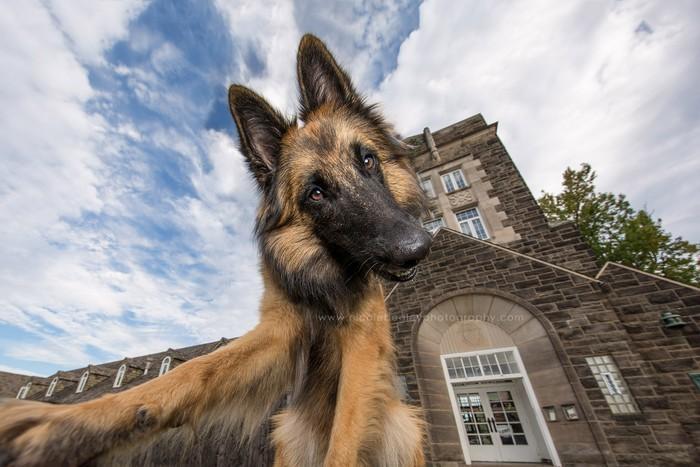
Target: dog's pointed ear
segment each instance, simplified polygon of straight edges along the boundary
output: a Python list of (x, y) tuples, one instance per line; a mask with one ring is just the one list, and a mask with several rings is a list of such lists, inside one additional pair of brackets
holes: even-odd
[(263, 191), (269, 188), (271, 178), (276, 169), (281, 147), (282, 137), (292, 124), (263, 98), (248, 88), (238, 85), (232, 85), (228, 91), (229, 107), (239, 133), (240, 149), (247, 161), (250, 170)]
[(297, 57), (297, 72), (301, 98), (301, 106), (300, 117), (304, 120), (312, 112), (324, 104), (331, 103), (338, 105), (358, 102), (360, 99), (354, 88), (348, 75), (338, 64), (323, 42), (312, 34), (306, 34), (302, 37), (299, 47)]

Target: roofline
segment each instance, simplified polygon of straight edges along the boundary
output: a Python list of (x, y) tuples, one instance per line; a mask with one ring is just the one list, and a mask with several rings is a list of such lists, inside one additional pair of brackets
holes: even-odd
[[(498, 120), (490, 123), (486, 120), (482, 113), (479, 112), (470, 116), (434, 131), (431, 129), (431, 134), (435, 137), (439, 138), (442, 137), (439, 133), (452, 128), (473, 119), (480, 119), (483, 124), (483, 126), (472, 131), (458, 134), (453, 138), (441, 142), (440, 145), (448, 144), (457, 139), (467, 137), (489, 128), (493, 127), (498, 128)], [(418, 138), (424, 142), (424, 132), (414, 134), (400, 138), (403, 140)]]
[(668, 282), (681, 286), (689, 288), (700, 292), (700, 288), (671, 279), (652, 273), (647, 272), (636, 268), (619, 263), (611, 261), (607, 261), (596, 275), (595, 278), (598, 279), (605, 271), (608, 265), (612, 265), (638, 273), (645, 275)]
[[(433, 235), (433, 239), (443, 230), (449, 233), (455, 234), (475, 242), (504, 251), (516, 256), (522, 257), (527, 259), (561, 271), (568, 274), (573, 275), (604, 286), (605, 282), (585, 275), (581, 273), (566, 268), (534, 257), (514, 250), (492, 242), (479, 239), (447, 227), (440, 226)], [(385, 302), (389, 299), (392, 294), (401, 283), (397, 283), (385, 297)]]

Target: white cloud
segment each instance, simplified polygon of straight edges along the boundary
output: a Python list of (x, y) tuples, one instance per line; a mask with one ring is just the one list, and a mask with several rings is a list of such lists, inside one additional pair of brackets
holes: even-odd
[(481, 111), (488, 121), (500, 121), (499, 134), (536, 196), (541, 189), (558, 191), (562, 169), (587, 161), (599, 172), (600, 189), (627, 193), (638, 208), (645, 204), (664, 220), (670, 230), (699, 242), (700, 225), (687, 214), (700, 211), (700, 200), (691, 181), (700, 177), (700, 131), (698, 111), (700, 101), (695, 82), (700, 71), (700, 57), (697, 53), (700, 31), (695, 22), (699, 12), (697, 2), (506, 2), (459, 2), (428, 0), (420, 8), (420, 26), (401, 46), (397, 69), (383, 82), (376, 96), (401, 131), (414, 134), (428, 124), (435, 130)]
[(22, 374), (32, 376), (42, 376), (34, 372), (28, 371), (26, 369), (0, 364), (0, 371), (1, 371), (18, 374)]
[[(226, 19), (230, 27), (230, 32), (237, 47), (236, 64), (243, 67), (236, 80), (254, 89), (278, 108), (290, 115), (296, 111), (296, 73), (295, 63), (298, 41), (302, 34), (298, 29), (294, 21), (293, 6), (291, 2), (279, 2), (272, 0), (245, 0), (235, 3), (218, 0), (215, 3)], [(244, 55), (248, 47), (253, 47), (266, 66), (264, 72), (259, 75), (253, 70), (248, 69)]]
[[(0, 196), (0, 321), (37, 336), (37, 341), (2, 339), (3, 356), (67, 367), (85, 365), (98, 354), (118, 358), (241, 333), (255, 325), (261, 288), (255, 248), (250, 238), (257, 194), (232, 138), (222, 131), (190, 129), (187, 118), (195, 120), (209, 111), (171, 86), (166, 77), (188, 65), (184, 50), (141, 25), (129, 30), (129, 23), (145, 6), (139, 2), (36, 3), (27, 1), (1, 7), (0, 106), (11, 111), (0, 114), (0, 169), (5, 176)], [(664, 217), (674, 231), (698, 238), (697, 223), (686, 214), (699, 210), (692, 183), (677, 182), (698, 175), (698, 98), (692, 79), (698, 74), (697, 29), (690, 23), (694, 4), (616, 3), (462, 3), (428, 1), (421, 6), (420, 26), (402, 45), (397, 67), (373, 94), (404, 134), (418, 131), (427, 124), (436, 129), (477, 112), (502, 123), (499, 132), (532, 188), (556, 189), (563, 167), (590, 160), (600, 172), (602, 189), (626, 192)], [(326, 15), (329, 5), (246, 1), (217, 3), (230, 28), (236, 56), (230, 76), (204, 80), (211, 84), (246, 83), (289, 114), (296, 109), (295, 55), (299, 37), (311, 27), (328, 42), (364, 92), (389, 69), (387, 47), (408, 32), (401, 16), (406, 5), (403, 0), (394, 3), (368, 2), (337, 6), (337, 15)], [(116, 106), (124, 91), (99, 92), (90, 85), (87, 68), (117, 75), (144, 106), (157, 114), (177, 117), (138, 124)], [(148, 158), (150, 149), (160, 150), (189, 177), (187, 193), (163, 197), (153, 183), (158, 167)], [(103, 52), (121, 38), (148, 63), (106, 64)], [(140, 232), (143, 220), (182, 234), (182, 245)], [(305, 15), (314, 18), (310, 27), (299, 19)], [(245, 55), (253, 50), (256, 61)]]
[[(0, 115), (0, 166), (7, 181), (0, 198), (0, 257), (0, 323), (17, 327), (37, 338), (2, 338), (2, 357), (72, 368), (95, 360), (141, 354), (245, 332), (256, 323), (260, 284), (256, 252), (250, 236), (257, 194), (230, 137), (217, 131), (184, 132), (155, 121), (137, 128), (128, 114), (118, 114), (113, 105), (120, 96), (98, 92), (90, 86), (86, 61), (126, 77), (135, 94), (148, 106), (165, 115), (188, 115), (192, 102), (169, 91), (161, 76), (183, 63), (182, 53), (171, 43), (141, 40), (144, 51), (152, 49), (150, 64), (132, 68), (101, 63), (101, 52), (127, 31), (126, 24), (109, 28), (100, 39), (95, 31), (80, 31), (81, 13), (67, 9), (60, 23), (40, 4), (25, 2), (7, 10), (0, 21), (5, 38), (0, 63), (4, 70), (0, 104), (15, 110)], [(163, 200), (158, 206), (150, 204), (140, 197), (153, 187), (153, 168), (137, 143), (159, 148), (190, 164), (195, 195)], [(186, 235), (187, 249), (180, 250), (137, 230), (144, 219)], [(128, 22), (131, 14), (115, 15), (114, 20)], [(162, 274), (149, 271), (149, 263), (164, 270)], [(90, 105), (111, 117), (89, 112)]]
[(72, 47), (81, 61), (93, 64), (104, 63), (102, 52), (119, 39), (125, 36), (130, 20), (137, 16), (146, 7), (147, 2), (142, 0), (97, 1), (91, 0), (48, 0), (46, 3), (51, 13), (56, 19), (67, 36)]

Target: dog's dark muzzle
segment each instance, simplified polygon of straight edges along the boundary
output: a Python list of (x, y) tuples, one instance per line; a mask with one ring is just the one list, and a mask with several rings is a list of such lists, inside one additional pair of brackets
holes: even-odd
[(407, 281), (411, 279), (416, 275), (418, 263), (428, 255), (432, 241), (432, 236), (426, 231), (419, 227), (411, 226), (399, 232), (394, 232), (395, 238), (390, 244), (385, 257), (381, 258), (383, 265), (380, 269), (380, 274), (389, 280), (400, 281)]

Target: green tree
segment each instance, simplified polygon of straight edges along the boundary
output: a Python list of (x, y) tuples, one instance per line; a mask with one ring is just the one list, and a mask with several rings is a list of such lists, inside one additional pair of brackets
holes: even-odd
[(612, 261), (627, 265), (675, 280), (696, 285), (700, 284), (700, 270), (698, 266), (698, 254), (700, 247), (679, 237), (675, 238), (663, 229), (661, 219), (654, 220), (646, 210), (635, 211), (623, 194), (600, 193), (595, 190), (596, 173), (589, 164), (584, 163), (579, 170), (567, 168), (563, 174), (563, 190), (560, 194), (543, 193), (538, 201), (546, 216), (552, 221), (561, 221), (570, 220), (577, 224), (585, 240), (590, 246), (601, 263)]

